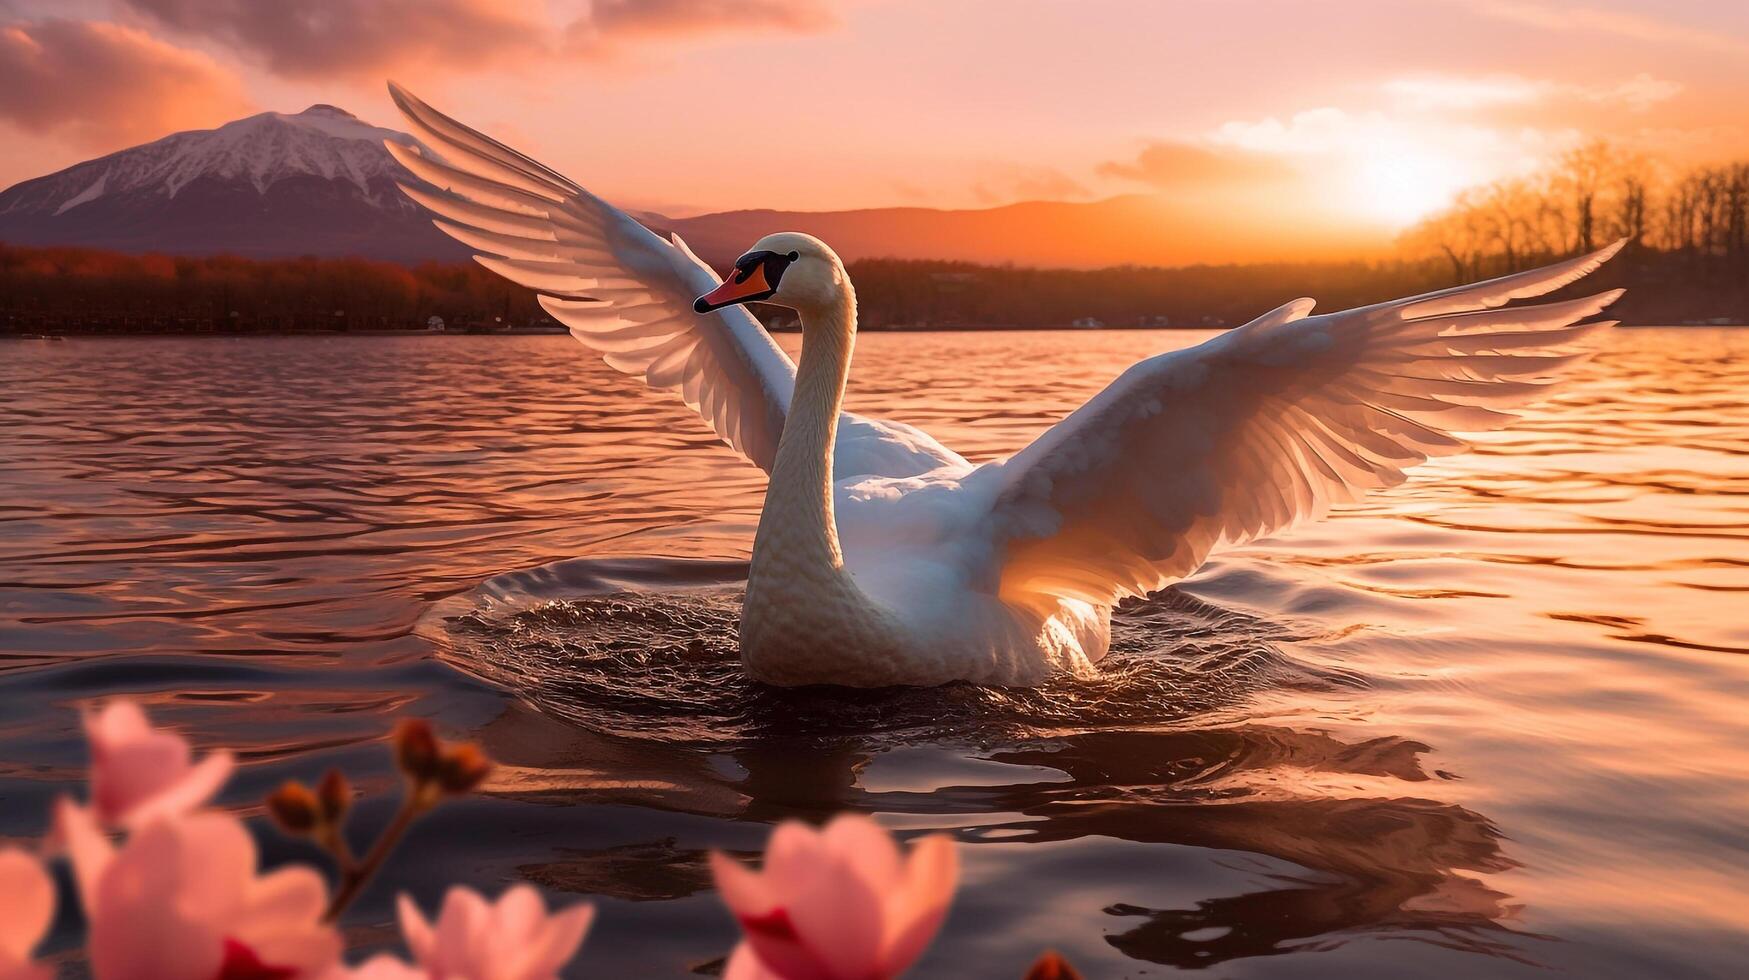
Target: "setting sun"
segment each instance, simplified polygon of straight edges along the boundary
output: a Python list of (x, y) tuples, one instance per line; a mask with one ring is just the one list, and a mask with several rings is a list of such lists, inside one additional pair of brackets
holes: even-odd
[(1375, 219), (1395, 229), (1401, 229), (1450, 204), (1459, 191), (1493, 176), (1467, 168), (1456, 160), (1434, 155), (1408, 142), (1373, 146), (1355, 161), (1348, 179), (1348, 192), (1354, 213)]

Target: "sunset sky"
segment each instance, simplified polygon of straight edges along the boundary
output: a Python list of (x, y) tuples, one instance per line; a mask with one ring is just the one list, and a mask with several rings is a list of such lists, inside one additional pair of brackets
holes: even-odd
[(1278, 214), (1287, 222), (1338, 220), (1390, 230), (1439, 207), (1460, 187), (1529, 169), (1563, 149), (1598, 134), (1680, 164), (1749, 154), (1749, 4), (1736, 0), (1055, 0), (46, 0), (0, 0), (0, 186), (180, 129), (208, 127), (250, 112), (332, 102), (380, 125), (398, 124), (382, 83), (392, 76), (444, 110), (515, 145), (619, 203), (684, 212), (745, 207), (828, 209), (877, 206), (983, 207), (1023, 200), (1086, 200), (1147, 191)]

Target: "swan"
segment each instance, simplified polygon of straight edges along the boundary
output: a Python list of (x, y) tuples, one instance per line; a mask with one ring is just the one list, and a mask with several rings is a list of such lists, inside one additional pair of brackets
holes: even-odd
[[(742, 661), (753, 679), (777, 685), (1036, 685), (1059, 673), (1090, 676), (1108, 649), (1112, 606), (1189, 576), (1216, 547), (1251, 541), (1403, 480), (1409, 466), (1465, 448), (1452, 433), (1499, 427), (1585, 353), (1573, 343), (1615, 321), (1584, 322), (1618, 299), (1622, 291), (1510, 309), (1505, 304), (1565, 287), (1613, 257), (1623, 242), (1548, 267), (1341, 312), (1312, 316), (1313, 300), (1296, 299), (1202, 344), (1143, 359), (1017, 454), (977, 466), (916, 428), (842, 410), (856, 332), (855, 291), (839, 257), (819, 239), (790, 231), (761, 238), (722, 281), (675, 236), (665, 239), (565, 177), (438, 112), (391, 82), (390, 93), (423, 145), (385, 144), (415, 178), (402, 188), (488, 268), (539, 293), (542, 306), (613, 367), (680, 395), (724, 441), (770, 475), (755, 537), (740, 628)], [(744, 308), (753, 301), (787, 306), (801, 315), (803, 341), (796, 365)]]

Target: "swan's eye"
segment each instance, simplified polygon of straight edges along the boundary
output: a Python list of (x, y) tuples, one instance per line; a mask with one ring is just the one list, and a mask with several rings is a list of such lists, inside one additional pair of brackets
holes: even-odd
[(790, 262), (794, 262), (798, 260), (800, 256), (798, 251), (792, 250), (787, 254), (787, 258)]

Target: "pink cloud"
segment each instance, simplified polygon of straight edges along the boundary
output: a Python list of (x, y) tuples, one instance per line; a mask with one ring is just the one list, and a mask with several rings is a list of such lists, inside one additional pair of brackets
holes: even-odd
[(304, 0), (294, 3), (257, 0), (121, 0), (127, 5), (177, 32), (236, 45), (278, 74), (297, 77), (318, 77), (336, 74), (372, 76), (413, 63), (443, 62), (462, 70), (479, 68), (510, 55), (543, 51), (549, 29), (539, 0)]
[(735, 32), (771, 32), (812, 33), (831, 27), (836, 23), (836, 16), (825, 0), (594, 0), (587, 22), (600, 36), (673, 35)]
[(1660, 15), (1582, 6), (1552, 5), (1521, 0), (1484, 0), (1479, 9), (1488, 16), (1532, 27), (1560, 32), (1589, 32), (1613, 35), (1641, 42), (1665, 43), (1724, 53), (1739, 54), (1749, 52), (1749, 40), (1711, 29), (1686, 25)]
[(113, 23), (51, 19), (0, 26), (0, 118), (27, 132), (63, 136), (86, 148), (108, 149), (160, 136), (169, 131), (213, 125), (237, 116), (251, 108), (237, 77), (205, 55), (171, 45), (136, 29)]
[(315, 79), (333, 75), (376, 76), (412, 65), (439, 65), (450, 72), (471, 72), (500, 65), (512, 58), (549, 57), (565, 49), (585, 55), (606, 55), (622, 43), (683, 36), (734, 33), (813, 33), (837, 22), (828, 0), (593, 0), (587, 10), (566, 28), (553, 21), (543, 0), (303, 0), (295, 3), (258, 0), (120, 0), (123, 4), (176, 32), (236, 46), (281, 76)]

